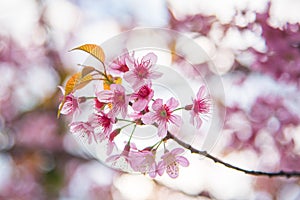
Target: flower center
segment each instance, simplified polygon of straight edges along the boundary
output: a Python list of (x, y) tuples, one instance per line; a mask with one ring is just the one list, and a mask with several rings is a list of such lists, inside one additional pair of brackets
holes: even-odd
[(139, 76), (137, 77), (141, 79), (149, 77), (148, 76), (148, 70), (142, 65), (141, 65), (137, 68), (136, 69), (136, 75)]
[(160, 116), (163, 118), (168, 119), (169, 118), (171, 114), (168, 107), (165, 105), (163, 105), (163, 107), (160, 112)]
[(209, 107), (207, 103), (204, 99), (199, 99), (201, 100), (196, 100), (194, 104), (195, 105), (194, 108), (194, 112), (199, 113), (208, 113), (209, 111)]
[(147, 95), (149, 95), (151, 91), (149, 87), (145, 85), (146, 86), (144, 86), (140, 89), (138, 93), (139, 97), (145, 98), (149, 96)]
[(119, 65), (120, 67), (118, 70), (122, 72), (126, 72), (130, 70), (129, 69), (127, 65), (125, 64), (121, 64)]
[(115, 92), (114, 97), (114, 103), (118, 105), (120, 105), (121, 103), (121, 105), (125, 103), (125, 97), (123, 93), (121, 92)]
[(104, 127), (109, 127), (110, 125), (110, 118), (109, 118), (106, 116), (101, 116), (99, 121), (100, 121), (101, 126)]

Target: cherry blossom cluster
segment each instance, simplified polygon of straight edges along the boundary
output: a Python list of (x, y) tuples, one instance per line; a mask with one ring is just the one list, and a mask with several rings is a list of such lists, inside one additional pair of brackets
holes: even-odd
[[(152, 81), (165, 75), (158, 71), (156, 64), (157, 60), (157, 56), (151, 52), (142, 57), (142, 59), (135, 58), (134, 51), (131, 55), (128, 51), (114, 60), (111, 64), (107, 66), (103, 63), (103, 70), (98, 70), (94, 68), (89, 68), (85, 74), (90, 73), (98, 86), (102, 84), (101, 89), (96, 89), (93, 97), (76, 97), (75, 90), (66, 95), (64, 89), (60, 87), (65, 96), (60, 106), (60, 114), (71, 115), (80, 112), (80, 104), (93, 99), (93, 112), (88, 116), (88, 120), (84, 121), (78, 121), (74, 120), (69, 124), (71, 133), (79, 135), (87, 140), (89, 144), (93, 142), (100, 143), (105, 142), (107, 145), (107, 157), (106, 162), (111, 163), (116, 163), (119, 159), (123, 159), (134, 171), (146, 174), (153, 178), (166, 172), (171, 178), (176, 178), (179, 174), (179, 166), (187, 167), (189, 163), (188, 159), (183, 156), (184, 149), (180, 147), (175, 147), (171, 149), (165, 145), (168, 139), (168, 134), (172, 134), (169, 129), (170, 125), (174, 125), (180, 127), (183, 121), (176, 111), (183, 110), (190, 112), (190, 123), (198, 129), (201, 127), (203, 116), (207, 115), (210, 111), (210, 101), (203, 84), (199, 89), (195, 97), (191, 97), (191, 104), (179, 108), (180, 102), (173, 97), (166, 100), (159, 98), (154, 99), (154, 95), (155, 91), (152, 87)], [(138, 147), (130, 140), (135, 133), (136, 126), (143, 126), (150, 125), (157, 128), (157, 134), (161, 141), (139, 150)], [(116, 147), (115, 139), (121, 133), (123, 129), (132, 125), (132, 132), (125, 144), (123, 151), (119, 154), (111, 155)], [(163, 155), (158, 156), (157, 153), (158, 148), (163, 148)], [(125, 88), (121, 81), (125, 81), (130, 88)]]

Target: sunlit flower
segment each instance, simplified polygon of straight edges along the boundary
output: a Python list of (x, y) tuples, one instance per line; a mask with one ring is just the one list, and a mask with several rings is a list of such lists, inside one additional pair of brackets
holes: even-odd
[(78, 134), (82, 136), (80, 137), (87, 138), (89, 144), (91, 143), (93, 139), (96, 141), (96, 138), (94, 132), (94, 127), (88, 122), (73, 122), (69, 125), (70, 127), (70, 132), (74, 134)]
[(145, 114), (142, 118), (142, 121), (146, 124), (150, 124), (157, 123), (158, 125), (158, 134), (161, 138), (166, 136), (168, 127), (167, 126), (170, 122), (174, 124), (179, 127), (181, 123), (181, 119), (179, 115), (173, 114), (174, 109), (179, 105), (179, 103), (176, 99), (172, 97), (164, 105), (162, 99), (156, 99), (152, 105), (152, 110), (153, 108), (154, 112), (149, 112)]
[(102, 111), (101, 111), (96, 114), (95, 114), (90, 118), (90, 122), (95, 129), (101, 128), (99, 135), (99, 139), (102, 141), (104, 139), (109, 137), (109, 133), (110, 135), (112, 128), (114, 122), (115, 124), (115, 119), (110, 117)]
[(101, 102), (107, 103), (111, 103), (112, 107), (111, 111), (108, 114), (110, 118), (117, 116), (120, 112), (123, 118), (125, 118), (127, 114), (127, 109), (129, 101), (129, 97), (125, 95), (125, 90), (123, 86), (118, 84), (113, 84), (110, 86), (110, 90), (104, 90), (97, 93), (96, 92), (97, 99)]
[(110, 64), (108, 70), (117, 74), (124, 73), (128, 71), (129, 69), (126, 62), (126, 60), (128, 60), (127, 62), (134, 62), (134, 51), (131, 56), (127, 50), (126, 51), (126, 52), (112, 62), (112, 64)]
[(138, 172), (140, 172), (144, 174), (148, 173), (151, 178), (155, 178), (155, 177), (157, 173), (157, 167), (155, 159), (155, 151), (153, 151), (145, 149), (145, 150), (134, 152), (130, 154), (130, 158), (131, 162), (130, 162), (132, 169)]
[(151, 79), (156, 79), (162, 76), (162, 73), (158, 72), (153, 68), (156, 63), (157, 59), (157, 56), (153, 53), (148, 53), (148, 54), (144, 56), (140, 62), (137, 59), (133, 62), (129, 60), (125, 60), (130, 70), (124, 74), (124, 78), (127, 82), (131, 84), (134, 89), (141, 87), (143, 85), (151, 82)]
[(189, 161), (184, 157), (183, 156), (179, 156), (179, 154), (181, 154), (185, 151), (181, 148), (176, 148), (171, 151), (172, 152), (167, 151), (163, 156), (162, 154), (162, 161), (159, 162), (157, 167), (158, 173), (160, 176), (163, 175), (164, 171), (166, 171), (168, 175), (172, 178), (177, 178), (179, 174), (179, 165), (186, 167), (189, 165)]
[[(79, 109), (79, 103), (77, 98), (71, 93), (72, 94), (69, 94), (64, 97), (64, 101), (60, 103), (59, 107), (60, 111), (59, 110), (60, 114), (66, 115), (70, 115), (74, 113), (75, 111)], [(60, 89), (64, 96), (65, 93), (65, 90), (61, 87), (59, 86)]]
[(200, 128), (202, 124), (202, 122), (201, 115), (205, 115), (205, 114), (209, 113), (210, 109), (209, 100), (206, 98), (205, 93), (205, 87), (203, 86), (201, 86), (197, 94), (196, 99), (193, 100), (193, 104), (190, 113), (191, 114), (190, 123), (194, 125), (194, 121), (196, 121), (196, 128)]
[(144, 110), (153, 97), (154, 93), (154, 92), (151, 88), (151, 84), (147, 84), (149, 85), (143, 85), (137, 92), (132, 94), (130, 98), (132, 100), (134, 100), (132, 107), (135, 111), (140, 111)]
[(109, 156), (106, 160), (107, 163), (112, 163), (113, 166), (124, 170), (129, 168), (128, 167), (128, 166), (130, 163), (129, 155), (130, 151), (132, 145), (134, 145), (133, 143), (129, 144), (127, 143), (124, 148), (122, 152), (119, 154), (117, 154)]

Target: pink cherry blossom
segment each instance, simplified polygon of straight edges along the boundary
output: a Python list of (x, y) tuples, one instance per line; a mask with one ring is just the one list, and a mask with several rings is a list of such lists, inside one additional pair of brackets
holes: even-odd
[(202, 123), (201, 115), (204, 115), (210, 112), (209, 100), (205, 97), (205, 87), (203, 86), (201, 86), (197, 94), (196, 99), (193, 100), (193, 104), (190, 112), (191, 116), (190, 121), (194, 126), (194, 121), (196, 121), (196, 128), (198, 128), (199, 129), (201, 127)]
[(132, 94), (130, 98), (132, 100), (134, 100), (132, 107), (135, 111), (140, 111), (144, 110), (151, 100), (153, 98), (154, 92), (151, 88), (151, 84), (147, 84), (149, 85), (143, 85), (137, 92)]
[[(72, 114), (79, 109), (79, 103), (77, 98), (73, 96), (73, 94), (72, 93), (67, 95), (63, 98), (65, 98), (65, 103), (64, 101), (63, 107), (60, 103), (59, 107), (60, 109), (61, 105), (62, 107), (60, 113), (61, 114), (66, 115), (70, 115)], [(65, 90), (61, 87), (59, 86), (60, 89), (64, 96), (65, 93)]]
[(181, 123), (181, 119), (179, 115), (173, 114), (174, 109), (179, 105), (179, 103), (176, 99), (172, 97), (164, 105), (162, 99), (156, 99), (152, 105), (152, 110), (153, 108), (154, 112), (149, 112), (145, 114), (142, 118), (143, 123), (148, 124), (158, 123), (158, 134), (160, 137), (164, 137), (167, 135), (168, 123), (172, 123), (179, 127)]
[(106, 159), (106, 162), (112, 162), (113, 165), (117, 165), (118, 160), (123, 159), (124, 159), (127, 164), (129, 164), (130, 163), (129, 154), (131, 147), (132, 143), (130, 144), (127, 143), (124, 148), (123, 151), (119, 154), (114, 155), (110, 156)]
[(109, 133), (110, 135), (112, 128), (114, 122), (115, 124), (115, 119), (108, 116), (108, 114), (107, 114), (102, 111), (99, 112), (99, 113), (92, 115), (89, 120), (90, 120), (92, 125), (95, 129), (100, 128), (101, 128), (101, 130), (99, 134), (99, 139), (102, 141), (104, 139), (109, 137)]
[(124, 74), (124, 78), (127, 82), (131, 84), (134, 89), (138, 88), (143, 85), (151, 82), (151, 79), (156, 79), (162, 76), (162, 73), (156, 71), (153, 67), (156, 63), (157, 59), (157, 56), (153, 53), (148, 53), (148, 54), (144, 56), (140, 62), (137, 59), (133, 62), (129, 60), (125, 60), (127, 64), (130, 69), (131, 70)]
[(163, 156), (162, 154), (162, 161), (159, 162), (157, 167), (159, 176), (163, 175), (163, 174), (166, 169), (167, 174), (172, 178), (177, 178), (179, 174), (179, 165), (185, 167), (189, 166), (189, 162), (185, 157), (181, 156), (178, 155), (181, 154), (185, 151), (181, 148), (176, 148), (171, 151), (172, 152), (167, 151)]
[(124, 54), (123, 54), (112, 62), (112, 64), (110, 64), (108, 69), (109, 71), (117, 74), (124, 73), (128, 71), (129, 71), (129, 69), (127, 65), (126, 60), (128, 60), (130, 62), (134, 62), (134, 51), (131, 56), (127, 50), (126, 49)]
[(74, 134), (80, 134), (83, 138), (87, 138), (89, 144), (91, 143), (93, 139), (96, 141), (96, 138), (94, 132), (94, 127), (88, 122), (73, 122), (69, 125), (70, 127), (70, 132)]
[(148, 173), (151, 178), (155, 178), (155, 177), (157, 173), (157, 165), (155, 159), (155, 151), (145, 149), (141, 151), (134, 152), (130, 154), (130, 158), (131, 162), (130, 162), (132, 169), (138, 172), (140, 172), (144, 174)]
[(107, 103), (111, 103), (112, 104), (112, 108), (110, 112), (107, 114), (111, 117), (114, 117), (121, 113), (122, 117), (125, 118), (127, 114), (127, 109), (129, 101), (129, 97), (125, 95), (125, 90), (123, 86), (118, 84), (113, 84), (110, 86), (110, 90), (104, 90), (97, 93), (96, 92), (97, 99), (101, 102)]

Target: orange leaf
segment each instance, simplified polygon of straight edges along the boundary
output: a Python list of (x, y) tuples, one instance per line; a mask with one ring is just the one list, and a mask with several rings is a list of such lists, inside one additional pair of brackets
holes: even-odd
[(59, 107), (57, 114), (57, 118), (61, 117), (60, 116), (61, 111), (66, 100), (66, 96), (65, 95)]
[(81, 76), (81, 72), (79, 72), (77, 73), (70, 77), (70, 78), (67, 82), (65, 88), (65, 96), (69, 94), (74, 91), (75, 86), (80, 82)]
[(105, 55), (103, 50), (100, 46), (93, 44), (87, 44), (80, 46), (73, 49), (70, 51), (77, 50), (81, 50), (86, 52), (90, 54), (100, 61), (101, 62), (103, 63), (105, 59)]
[(75, 85), (74, 90), (74, 91), (82, 88), (87, 85), (87, 84), (93, 80), (93, 79), (92, 75), (89, 74), (81, 78), (79, 82)]
[(95, 68), (90, 66), (85, 66), (82, 70), (81, 72), (83, 77), (89, 74), (95, 70)]

